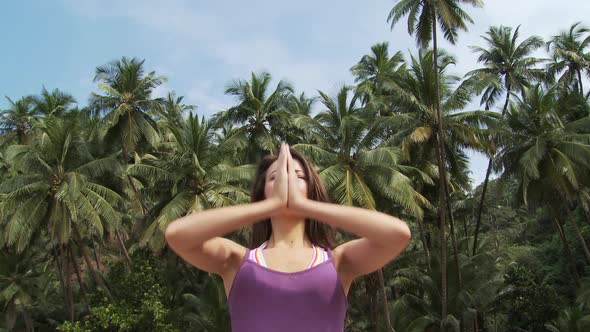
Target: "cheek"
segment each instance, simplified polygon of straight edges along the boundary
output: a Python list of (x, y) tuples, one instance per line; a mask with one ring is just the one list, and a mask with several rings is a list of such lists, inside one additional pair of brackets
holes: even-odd
[(271, 181), (267, 181), (265, 184), (264, 193), (265, 199), (271, 195), (272, 193), (273, 186), (273, 182)]
[(298, 187), (301, 193), (302, 192), (307, 198), (307, 189), (308, 187), (306, 181), (302, 179), (299, 179), (298, 183)]

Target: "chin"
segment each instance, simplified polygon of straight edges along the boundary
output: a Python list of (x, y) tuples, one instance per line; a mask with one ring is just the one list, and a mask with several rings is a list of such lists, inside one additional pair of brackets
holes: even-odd
[(285, 213), (278, 216), (276, 217), (282, 220), (284, 222), (291, 222), (295, 223), (300, 222), (305, 220), (305, 218), (304, 218), (299, 215), (291, 213)]

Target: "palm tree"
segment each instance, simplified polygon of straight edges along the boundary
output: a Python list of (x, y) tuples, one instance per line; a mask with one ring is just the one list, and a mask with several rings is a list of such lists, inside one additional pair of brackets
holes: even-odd
[(189, 322), (194, 329), (200, 331), (223, 332), (227, 332), (231, 331), (231, 326), (230, 322), (227, 318), (229, 314), (226, 303), (227, 301), (224, 289), (223, 283), (216, 275), (211, 275), (201, 286), (197, 294), (187, 293), (181, 295), (184, 301), (183, 312), (183, 319)]
[[(395, 77), (393, 81), (386, 81), (384, 85), (388, 90), (386, 97), (387, 103), (396, 106), (396, 112), (389, 116), (379, 118), (383, 122), (390, 122), (393, 126), (393, 133), (387, 137), (388, 144), (399, 146), (410, 163), (418, 167), (433, 177), (437, 176), (432, 170), (433, 165), (430, 161), (436, 158), (437, 143), (436, 138), (439, 125), (435, 108), (432, 51), (420, 50), (417, 57), (412, 55), (409, 70)], [(458, 112), (466, 107), (472, 96), (472, 92), (463, 84), (453, 90), (460, 78), (446, 73), (449, 66), (455, 63), (455, 59), (442, 50), (439, 54), (439, 82), (442, 108), (442, 122), (445, 129), (444, 136), (449, 137), (445, 145), (444, 154), (448, 156), (446, 168), (452, 181), (447, 182), (453, 187), (469, 188), (468, 177), (464, 174), (467, 167), (463, 150), (470, 149), (483, 151), (487, 149), (486, 145), (488, 136), (486, 128), (494, 125), (499, 117), (492, 113), (478, 111)]]
[[(105, 114), (102, 120), (107, 129), (104, 139), (106, 146), (120, 146), (122, 150), (122, 161), (126, 166), (136, 149), (141, 154), (147, 151), (160, 141), (158, 127), (153, 117), (161, 111), (163, 99), (151, 97), (153, 90), (165, 81), (165, 77), (157, 76), (154, 71), (145, 74), (143, 65), (145, 60), (124, 57), (120, 60), (114, 61), (106, 65), (97, 67), (94, 81), (99, 83), (99, 88), (104, 94), (92, 93), (90, 102), (93, 113), (97, 115)], [(139, 205), (142, 215), (147, 211), (146, 204), (140, 194), (134, 180), (127, 174), (127, 181)]]
[[(390, 92), (389, 103), (397, 106), (398, 112), (389, 117), (381, 117), (380, 121), (390, 118), (394, 124), (392, 134), (387, 140), (389, 145), (400, 146), (410, 164), (420, 169), (433, 178), (439, 176), (432, 162), (437, 157), (437, 133), (439, 128), (434, 105), (434, 89), (432, 51), (420, 51), (417, 58), (412, 56), (411, 66), (407, 72), (398, 76), (394, 82), (386, 82)], [(444, 188), (460, 188), (467, 189), (469, 180), (467, 174), (468, 163), (464, 149), (486, 150), (487, 135), (485, 127), (491, 127), (496, 121), (497, 116), (493, 113), (479, 111), (457, 112), (465, 107), (471, 98), (471, 92), (464, 86), (460, 86), (454, 90), (450, 89), (460, 78), (446, 74), (447, 67), (454, 63), (454, 58), (443, 52), (439, 52), (439, 72), (442, 107), (442, 119), (446, 137), (443, 154), (447, 155), (445, 169), (449, 170), (450, 180)], [(438, 204), (447, 204), (451, 218), (451, 238), (457, 271), (457, 280), (460, 289), (462, 282), (454, 219), (449, 199)], [(450, 191), (445, 195), (450, 196)]]
[(38, 109), (33, 107), (31, 98), (24, 97), (15, 102), (10, 99), (9, 97), (5, 96), (10, 105), (10, 108), (2, 111), (0, 115), (0, 133), (8, 135), (12, 134), (16, 135), (17, 140), (17, 144), (23, 145), (25, 144), (29, 144), (32, 138), (31, 133), (32, 126), (36, 116), (39, 115)]
[(573, 307), (564, 309), (559, 313), (559, 317), (551, 322), (544, 325), (547, 330), (551, 332), (579, 332), (586, 331), (590, 330), (590, 315), (588, 312), (584, 312), (578, 307)]
[[(410, 175), (427, 176), (416, 169), (402, 164), (403, 159), (400, 149), (385, 145), (378, 145), (383, 139), (383, 127), (379, 121), (371, 121), (370, 113), (357, 105), (358, 95), (354, 95), (349, 99), (350, 87), (343, 86), (334, 99), (320, 91), (320, 97), (325, 109), (313, 118), (306, 115), (293, 115), (293, 123), (312, 135), (315, 143), (295, 144), (293, 148), (302, 152), (323, 169), (319, 174), (333, 200), (343, 205), (358, 206), (370, 209), (377, 209), (376, 200), (380, 198), (390, 203), (396, 204), (406, 214), (419, 219), (423, 218), (423, 207), (429, 206), (429, 202), (413, 188)], [(387, 299), (385, 295), (382, 270), (378, 270), (376, 279), (372, 274), (366, 278), (379, 280), (387, 325), (390, 326)], [(373, 298), (376, 294), (376, 289), (367, 291)], [(372, 311), (377, 312), (375, 306)]]
[(580, 332), (590, 330), (590, 317), (588, 297), (589, 286), (586, 282), (580, 290), (575, 301), (575, 305), (561, 310), (557, 319), (545, 324), (545, 327), (551, 332)]
[[(130, 166), (128, 173), (151, 187), (146, 193), (146, 197), (150, 198), (156, 205), (149, 211), (154, 218), (150, 225), (146, 228), (140, 242), (143, 245), (148, 244), (153, 250), (160, 250), (165, 246), (164, 232), (166, 228), (172, 221), (189, 213), (201, 211), (205, 209), (239, 204), (249, 201), (249, 194), (241, 187), (247, 187), (246, 182), (253, 176), (255, 168), (251, 165), (234, 166), (225, 162), (227, 153), (232, 151), (235, 143), (231, 140), (225, 141), (218, 145), (213, 144), (214, 133), (211, 123), (203, 118), (201, 120), (191, 112), (187, 120), (182, 120), (179, 127), (173, 123), (167, 123), (166, 127), (174, 136), (174, 150), (170, 153), (163, 153), (161, 158), (152, 158)], [(162, 188), (171, 188), (163, 191)]]
[(477, 46), (470, 46), (473, 52), (479, 54), (477, 61), (483, 63), (484, 67), (473, 70), (465, 74), (468, 78), (482, 82), (480, 89), (484, 91), (479, 105), (484, 105), (487, 110), (491, 109), (496, 103), (501, 95), (505, 93), (505, 101), (502, 113), (506, 112), (509, 99), (512, 93), (522, 91), (522, 87), (529, 87), (534, 81), (538, 81), (544, 78), (544, 71), (536, 66), (544, 62), (544, 59), (529, 56), (544, 44), (539, 36), (532, 36), (518, 43), (520, 25), (512, 32), (512, 28), (503, 26), (491, 26), (483, 38), (487, 43), (488, 48)]
[(165, 118), (167, 122), (176, 125), (180, 125), (183, 117), (187, 111), (197, 110), (197, 106), (193, 105), (187, 105), (183, 103), (184, 96), (177, 96), (175, 92), (173, 91), (168, 93), (162, 104), (163, 108), (163, 118)]
[[(505, 101), (501, 113), (503, 118), (506, 112), (512, 92), (520, 92), (524, 87), (528, 87), (532, 81), (538, 80), (543, 77), (543, 70), (535, 67), (544, 60), (529, 56), (543, 45), (542, 38), (535, 36), (529, 37), (518, 44), (519, 28), (518, 26), (512, 34), (512, 28), (503, 26), (497, 27), (491, 26), (483, 38), (488, 44), (488, 49), (477, 46), (471, 47), (474, 52), (479, 54), (478, 61), (483, 63), (484, 67), (471, 71), (466, 74), (470, 82), (476, 81), (484, 90), (480, 104), (485, 105), (486, 111), (492, 108), (496, 103), (501, 94), (505, 92)], [(473, 254), (476, 254), (477, 243), (486, 191), (493, 161), (493, 156), (489, 160), (477, 213), (476, 226), (474, 235)]]
[[(440, 104), (438, 69), (437, 22), (439, 23), (446, 39), (453, 44), (457, 41), (457, 29), (468, 30), (464, 20), (473, 23), (473, 21), (466, 12), (461, 9), (460, 4), (464, 3), (479, 7), (483, 5), (482, 0), (446, 0), (442, 1), (428, 0), (400, 0), (391, 10), (388, 17), (388, 22), (391, 22), (391, 29), (403, 16), (408, 15), (408, 33), (415, 36), (418, 45), (425, 46), (433, 40), (433, 54), (435, 90), (435, 107), (437, 119), (439, 124), (438, 133), (438, 144), (437, 151), (438, 169), (440, 176), (439, 201), (439, 213), (441, 233), (441, 239), (442, 268), (446, 268), (446, 237), (445, 233), (446, 223), (445, 219), (446, 213), (446, 184), (445, 157), (443, 153), (444, 140)], [(446, 316), (447, 309), (446, 282), (446, 270), (444, 270), (442, 280), (444, 293), (441, 299), (443, 303), (441, 308), (443, 316)]]
[(320, 99), (326, 109), (313, 117), (302, 115), (294, 115), (293, 120), (294, 124), (308, 132), (315, 138), (315, 143), (295, 144), (293, 148), (299, 150), (323, 168), (320, 175), (328, 190), (332, 194), (335, 201), (341, 204), (359, 206), (371, 209), (376, 208), (374, 195), (381, 195), (402, 206), (408, 214), (421, 218), (423, 214), (422, 207), (428, 204), (426, 200), (412, 188), (411, 183), (406, 173), (415, 174), (416, 169), (402, 165), (403, 157), (400, 149), (394, 147), (378, 145), (383, 139), (379, 121), (372, 122), (368, 112), (358, 106), (358, 94), (349, 99), (350, 86), (342, 86), (335, 99), (320, 91)]
[[(290, 145), (294, 145), (301, 142), (311, 142), (312, 138), (308, 133), (293, 125), (291, 121), (278, 123), (275, 129), (279, 137)], [(297, 114), (302, 115), (311, 115), (313, 106), (319, 98), (317, 97), (307, 97), (303, 91), (300, 95), (290, 95), (285, 106), (285, 110), (288, 114), (293, 115)]]
[(372, 54), (364, 55), (358, 63), (350, 69), (354, 76), (357, 84), (357, 91), (363, 95), (362, 100), (363, 104), (380, 109), (379, 113), (383, 115), (390, 114), (391, 110), (379, 103), (379, 98), (385, 91), (385, 85), (386, 81), (395, 80), (396, 75), (405, 70), (404, 59), (402, 53), (398, 51), (389, 57), (388, 42), (375, 44), (371, 48)]
[(312, 97), (310, 98), (305, 95), (305, 92), (303, 92), (298, 96), (292, 95), (290, 96), (286, 105), (286, 108), (290, 114), (296, 114), (311, 115), (312, 107), (318, 98), (319, 97)]
[(115, 223), (121, 218), (117, 208), (124, 201), (117, 193), (97, 181), (101, 177), (116, 174), (119, 168), (119, 164), (116, 159), (110, 158), (95, 159), (90, 153), (84, 141), (80, 139), (80, 127), (75, 123), (50, 115), (42, 122), (36, 124), (34, 128), (40, 132), (31, 145), (13, 145), (7, 149), (6, 158), (13, 167), (18, 170), (18, 174), (0, 184), (0, 193), (5, 195), (0, 204), (0, 213), (5, 219), (5, 243), (20, 252), (28, 248), (32, 240), (47, 231), (52, 242), (54, 257), (58, 265), (61, 260), (69, 271), (66, 255), (70, 242), (78, 245), (85, 261), (96, 281), (108, 293), (107, 287), (94, 270), (82, 242), (83, 232), (102, 234), (106, 223)]
[(243, 162), (248, 163), (258, 161), (263, 154), (271, 153), (278, 143), (279, 129), (285, 127), (289, 119), (289, 114), (286, 109), (290, 96), (293, 92), (291, 85), (283, 81), (279, 81), (274, 91), (268, 94), (271, 77), (269, 73), (265, 72), (259, 75), (252, 73), (250, 81), (241, 80), (235, 81), (226, 89), (225, 93), (237, 97), (239, 104), (214, 115), (212, 120), (216, 127), (221, 127), (228, 124), (238, 126), (240, 134), (248, 143)]
[(570, 27), (569, 31), (560, 33), (559, 35), (554, 36), (547, 43), (547, 49), (552, 55), (553, 61), (548, 68), (551, 76), (562, 75), (558, 80), (561, 86), (577, 85), (579, 94), (584, 94), (582, 79), (582, 72), (586, 72), (590, 76), (590, 53), (585, 51), (590, 44), (590, 29), (580, 25), (582, 22), (577, 22)]
[(0, 303), (6, 311), (7, 324), (8, 330), (13, 330), (17, 319), (16, 315), (22, 315), (23, 320), (25, 327), (24, 331), (34, 331), (33, 324), (30, 312), (31, 308), (34, 304), (36, 299), (41, 295), (44, 290), (39, 288), (39, 281), (44, 274), (35, 267), (40, 261), (41, 256), (36, 254), (35, 249), (31, 249), (21, 253), (10, 253), (0, 252)]
[[(563, 115), (564, 110), (557, 110), (559, 104), (556, 95), (556, 86), (545, 92), (540, 86), (523, 89), (523, 98), (512, 104), (507, 114), (507, 124), (510, 131), (503, 140), (503, 146), (499, 152), (498, 160), (504, 171), (503, 176), (515, 175), (519, 181), (519, 192), (525, 204), (552, 206), (560, 204), (564, 207), (571, 216), (570, 206), (579, 196), (581, 176), (588, 173), (590, 166), (590, 134), (581, 134), (573, 132), (572, 125), (576, 122), (566, 122)], [(590, 252), (574, 219), (570, 219), (583, 248), (586, 257), (590, 264)], [(559, 219), (558, 207), (553, 207), (555, 217)], [(565, 248), (567, 243), (563, 233), (561, 237)]]
[(73, 96), (69, 94), (56, 89), (50, 92), (44, 87), (43, 88), (40, 96), (32, 96), (31, 100), (38, 113), (47, 116), (51, 114), (59, 117), (63, 116), (76, 101)]
[(501, 275), (498, 270), (497, 257), (493, 255), (491, 246), (487, 245), (476, 256), (468, 256), (466, 251), (462, 254), (463, 258), (462, 268), (466, 286), (460, 288), (449, 286), (449, 312), (447, 316), (441, 316), (441, 301), (442, 291), (441, 286), (442, 270), (439, 257), (432, 256), (431, 269), (426, 270), (415, 265), (416, 255), (407, 254), (397, 260), (387, 284), (400, 291), (392, 306), (391, 313), (394, 327), (396, 331), (446, 331), (438, 327), (442, 325), (453, 327), (455, 331), (463, 330), (468, 331), (480, 331), (484, 329), (485, 315), (493, 310), (502, 282)]
[(93, 110), (96, 114), (104, 114), (103, 120), (108, 129), (105, 139), (109, 142), (113, 140), (118, 141), (122, 149), (124, 163), (128, 162), (129, 154), (135, 152), (138, 147), (143, 151), (147, 151), (150, 146), (154, 146), (159, 140), (157, 125), (153, 118), (161, 109), (163, 101), (158, 98), (154, 99), (151, 95), (154, 89), (164, 82), (165, 78), (156, 75), (154, 71), (144, 74), (144, 60), (124, 57), (120, 60), (114, 61), (106, 65), (97, 67), (94, 81), (99, 83), (99, 88), (104, 94), (92, 93), (90, 103)]

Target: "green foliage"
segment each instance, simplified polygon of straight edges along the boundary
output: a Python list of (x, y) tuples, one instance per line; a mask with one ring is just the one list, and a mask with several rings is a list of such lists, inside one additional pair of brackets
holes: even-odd
[[(350, 291), (346, 331), (388, 328), (384, 313), (389, 314), (395, 331), (455, 331), (587, 331), (590, 327), (590, 288), (585, 284), (578, 288), (572, 277), (578, 273), (583, 281), (590, 271), (584, 244), (590, 235), (590, 110), (581, 75), (589, 73), (590, 31), (578, 22), (546, 43), (552, 62), (529, 56), (543, 43), (537, 36), (519, 39), (519, 28), (490, 27), (484, 38), (488, 48), (473, 47), (483, 67), (469, 72), (465, 81), (449, 73), (457, 59), (443, 50), (422, 48), (405, 60), (401, 52), (389, 50), (389, 43), (378, 43), (351, 68), (357, 86), (343, 86), (334, 97), (320, 91), (318, 96), (296, 95), (293, 86), (281, 80), (272, 91), (270, 73), (253, 74), (247, 79), (233, 81), (224, 92), (237, 100), (235, 105), (208, 118), (192, 112), (197, 106), (183, 104), (183, 97), (171, 91), (166, 98), (152, 98), (153, 93), (166, 79), (144, 69), (144, 60), (126, 57), (95, 69), (99, 93), (92, 93), (89, 108), (74, 108), (74, 97), (57, 89), (13, 100), (0, 116), (0, 307), (7, 313), (0, 323), (0, 331), (156, 331), (227, 331), (231, 329), (224, 286), (219, 277), (197, 270), (166, 249), (163, 231), (174, 220), (191, 212), (248, 202), (255, 162), (285, 140), (316, 163), (322, 180), (334, 202), (384, 211), (408, 221), (415, 237), (404, 253), (383, 269), (384, 288), (371, 275), (355, 280)], [(409, 31), (423, 47), (432, 40), (432, 27), (439, 27), (452, 44), (471, 19), (461, 7), (465, 4), (481, 6), (480, 0), (400, 0), (387, 19), (394, 24), (407, 14)], [(473, 221), (483, 188), (470, 189), (468, 149), (494, 156), (492, 167), (500, 178), (490, 181), (481, 219), (481, 240), (472, 256)], [(457, 264), (450, 245), (445, 252), (435, 208), (439, 201), (435, 182), (446, 171), (457, 246)], [(488, 110), (504, 95), (506, 118), (492, 111), (464, 111), (477, 94)], [(444, 170), (437, 169), (437, 136), (443, 136)], [(557, 233), (554, 218), (562, 220), (564, 233)], [(127, 263), (122, 260), (129, 246), (133, 258)], [(388, 306), (376, 293), (384, 291)]]
[(191, 329), (197, 331), (223, 332), (227, 332), (231, 331), (231, 326), (229, 318), (229, 314), (224, 287), (222, 280), (217, 275), (209, 274), (207, 278), (198, 291), (194, 293), (186, 293), (182, 295), (183, 309), (183, 319), (189, 324)]
[(541, 281), (541, 276), (524, 266), (516, 264), (511, 264), (504, 275), (504, 280), (505, 286), (499, 295), (498, 299), (499, 305), (504, 306), (508, 315), (507, 324), (507, 331), (533, 331), (542, 330), (545, 323), (557, 316), (559, 304), (557, 293), (553, 287)]
[(112, 303), (100, 293), (91, 294), (91, 313), (82, 320), (74, 322), (64, 322), (57, 329), (64, 332), (117, 331), (183, 331), (182, 325), (178, 322), (178, 318), (170, 306), (169, 295), (173, 291), (162, 282), (162, 271), (157, 259), (149, 253), (139, 251), (133, 257), (133, 266), (130, 272), (123, 262), (117, 263), (112, 266), (107, 277), (110, 282), (111, 290), (115, 298)]

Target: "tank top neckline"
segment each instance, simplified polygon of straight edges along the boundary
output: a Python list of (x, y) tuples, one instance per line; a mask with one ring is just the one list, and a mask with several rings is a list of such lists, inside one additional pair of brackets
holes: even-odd
[[(229, 293), (227, 297), (227, 301), (230, 302), (232, 298), (234, 291), (235, 282), (242, 269), (244, 264), (250, 264), (254, 266), (254, 267), (273, 274), (289, 277), (290, 276), (295, 276), (307, 273), (312, 271), (327, 264), (332, 264), (334, 271), (336, 274), (336, 278), (338, 281), (338, 287), (341, 293), (346, 300), (347, 295), (342, 284), (340, 277), (336, 271), (332, 261), (334, 261), (333, 254), (330, 248), (326, 248), (328, 255), (328, 259), (320, 263), (319, 264), (303, 270), (292, 272), (285, 272), (272, 269), (261, 265), (256, 262), (248, 259), (250, 252), (255, 249), (246, 248), (246, 251), (239, 266), (238, 270), (231, 285)], [(348, 308), (348, 301), (345, 302), (346, 308)]]
[[(260, 255), (262, 266), (267, 267), (268, 267), (268, 264), (266, 263), (266, 259), (263, 252), (266, 248), (268, 244), (268, 241), (264, 241), (259, 247), (255, 249)], [(316, 260), (319, 255), (318, 250), (316, 246), (312, 242), (312, 248), (313, 254), (311, 259), (306, 269), (308, 269), (314, 266), (313, 264)], [(327, 259), (328, 258), (326, 254), (326, 261)]]
[[(316, 265), (306, 269), (298, 271), (292, 272), (288, 272), (280, 271), (266, 267), (261, 265), (255, 261), (249, 259), (250, 252), (255, 249), (246, 248), (246, 251), (239, 266), (236, 274), (232, 283), (227, 299), (229, 301), (233, 293), (233, 289), (235, 284), (235, 280), (237, 279), (238, 275), (241, 271), (244, 264), (250, 264), (257, 268), (267, 272), (284, 276), (294, 276), (306, 273), (314, 270), (319, 267), (323, 266), (328, 263), (333, 263), (333, 256), (331, 250), (327, 247), (328, 255), (328, 259)], [(341, 287), (343, 295), (345, 290)]]
[(273, 273), (282, 275), (291, 276), (305, 273), (313, 270), (328, 263), (333, 262), (333, 256), (330, 249), (327, 249), (328, 255), (328, 259), (318, 264), (308, 268), (302, 270), (291, 272), (286, 272), (277, 270), (261, 265), (254, 261), (247, 259), (249, 253), (252, 249), (247, 248), (247, 252), (245, 257), (245, 261), (266, 271)]

